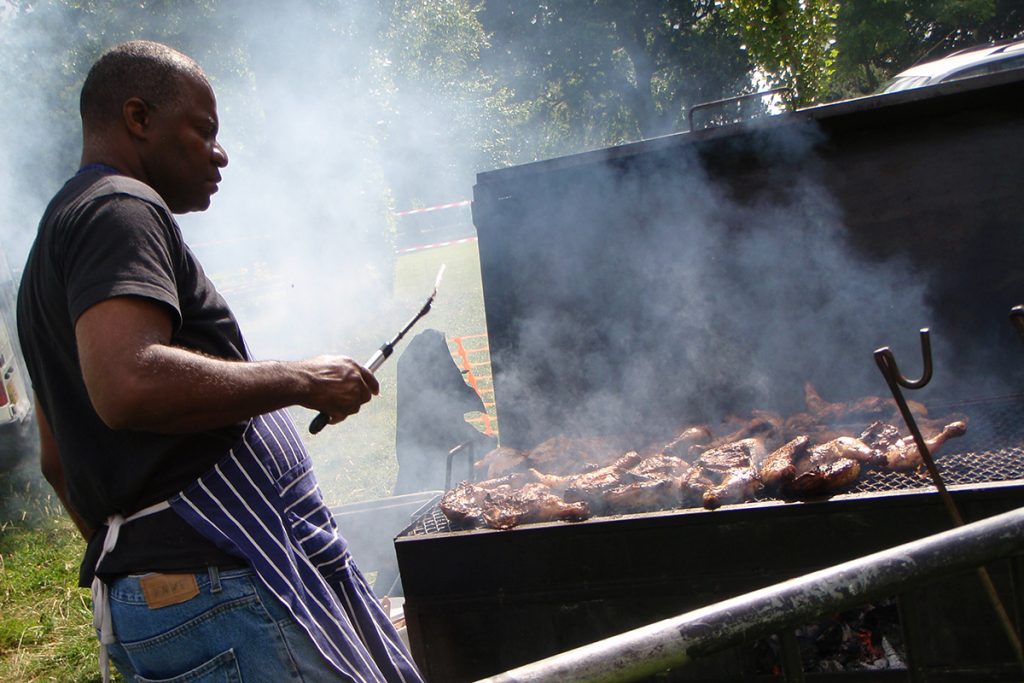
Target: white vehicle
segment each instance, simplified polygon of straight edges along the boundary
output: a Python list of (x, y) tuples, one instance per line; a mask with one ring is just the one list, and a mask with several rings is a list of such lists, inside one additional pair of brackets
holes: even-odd
[(36, 439), (35, 426), (32, 417), (33, 406), (28, 384), (27, 373), (19, 348), (16, 331), (15, 300), (16, 287), (2, 250), (0, 248), (0, 472), (9, 469), (34, 454)]
[(1014, 69), (1024, 68), (1024, 39), (996, 44), (991, 44), (961, 50), (941, 58), (916, 65), (900, 73), (886, 83), (879, 89), (878, 93), (889, 93), (987, 74)]

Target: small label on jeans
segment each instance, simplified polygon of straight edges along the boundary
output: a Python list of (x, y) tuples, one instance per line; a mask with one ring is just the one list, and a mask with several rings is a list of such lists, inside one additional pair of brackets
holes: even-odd
[(150, 574), (140, 578), (140, 583), (148, 608), (154, 609), (182, 603), (198, 595), (199, 591), (196, 579), (193, 574)]

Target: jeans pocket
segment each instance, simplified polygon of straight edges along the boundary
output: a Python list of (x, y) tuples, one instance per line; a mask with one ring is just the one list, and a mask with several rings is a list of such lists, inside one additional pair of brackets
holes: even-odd
[(136, 675), (134, 679), (135, 683), (241, 683), (242, 679), (233, 649), (229, 649), (198, 666), (182, 674), (169, 678), (152, 679)]

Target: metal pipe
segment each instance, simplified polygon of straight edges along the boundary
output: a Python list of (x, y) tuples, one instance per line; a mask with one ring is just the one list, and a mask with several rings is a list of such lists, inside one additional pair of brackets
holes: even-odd
[(831, 567), (633, 630), (485, 679), (482, 683), (623, 683), (650, 676), (726, 648), (801, 625), (830, 612), (864, 604), (918, 586), (923, 582), (1009, 556), (1024, 553), (1024, 509), (1018, 509)]

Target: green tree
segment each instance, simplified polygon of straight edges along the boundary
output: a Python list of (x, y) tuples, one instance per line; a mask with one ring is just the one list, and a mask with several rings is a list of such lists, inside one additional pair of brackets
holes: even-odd
[(545, 3), (534, 0), (510, 0), (485, 4), (479, 18), (490, 36), (491, 48), (482, 54), (483, 66), (512, 88), (518, 101), (527, 105), (530, 111), (519, 136), (518, 158), (525, 160), (651, 137), (686, 129), (687, 110), (694, 104), (747, 91), (751, 87), (748, 76), (750, 64), (737, 39), (711, 0), (680, 1), (646, 0), (624, 3), (613, 0), (592, 0), (570, 3)]
[(1019, 0), (858, 0), (854, 2), (847, 0), (841, 3), (837, 21), (836, 44), (838, 53), (833, 97), (848, 97), (869, 93), (900, 71), (920, 61), (940, 57), (953, 51), (978, 44), (1024, 36), (1024, 8)]
[(839, 3), (835, 0), (722, 0), (722, 8), (729, 22), (742, 37), (761, 78), (772, 86), (788, 87), (794, 92), (796, 101), (801, 106), (821, 101), (828, 91), (837, 51), (834, 45), (834, 40)]

